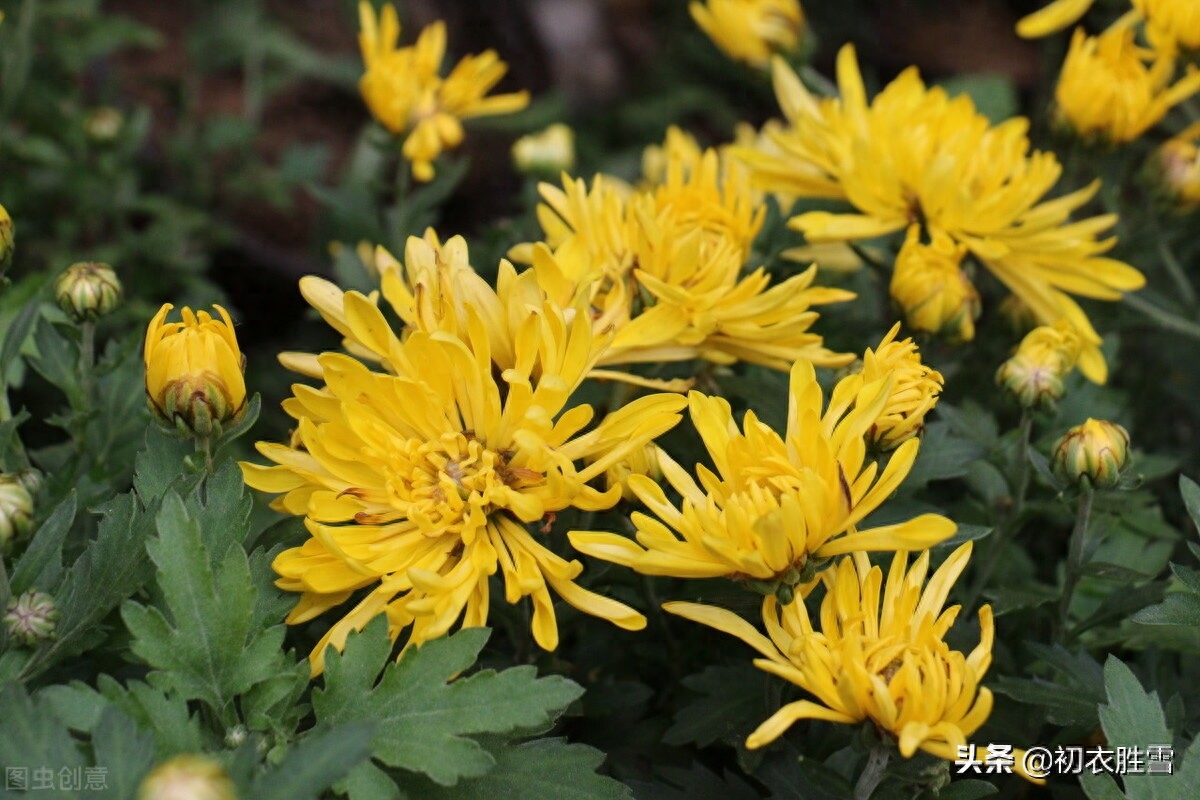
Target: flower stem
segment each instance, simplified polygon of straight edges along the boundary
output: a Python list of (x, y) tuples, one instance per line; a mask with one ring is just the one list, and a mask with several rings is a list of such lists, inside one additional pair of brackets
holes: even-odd
[(867, 762), (854, 788), (854, 800), (869, 800), (877, 787), (882, 780), (889, 760), (888, 750), (881, 746), (877, 745), (871, 748)]
[(203, 453), (205, 461), (205, 470), (207, 474), (211, 476), (213, 472), (212, 442), (210, 437), (204, 436), (200, 436), (195, 439), (195, 449), (196, 453)]
[(1091, 486), (1085, 483), (1082, 489), (1074, 528), (1071, 536), (1063, 593), (1059, 604), (1058, 623), (1055, 640), (1061, 643), (1066, 637), (1066, 631), (1071, 601), (1077, 584), (1081, 576), (1080, 572), (1084, 544), (1092, 508), (1094, 492)]
[(1173, 331), (1200, 340), (1200, 324), (1177, 315), (1154, 304), (1135, 294), (1128, 294), (1124, 296), (1124, 301), (1130, 306), (1148, 317), (1164, 329)]
[(80, 377), (84, 401), (88, 409), (93, 405), (93, 371), (95, 356), (95, 320), (86, 319), (81, 324), (81, 343), (79, 367)]

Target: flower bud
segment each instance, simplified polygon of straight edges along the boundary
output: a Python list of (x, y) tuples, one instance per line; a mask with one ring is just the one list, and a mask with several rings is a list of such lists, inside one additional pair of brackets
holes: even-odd
[(513, 146), (512, 155), (518, 170), (523, 173), (548, 174), (557, 176), (561, 172), (572, 170), (575, 162), (574, 133), (570, 126), (557, 122), (538, 133), (524, 136), (518, 139)]
[(970, 341), (974, 335), (974, 321), (980, 311), (980, 297), (969, 277), (960, 267), (967, 247), (955, 243), (948, 235), (936, 233), (931, 244), (920, 243), (920, 226), (914, 225), (909, 228), (905, 242), (897, 256), (890, 286), (891, 297), (903, 311), (907, 325), (914, 330), (940, 334), (954, 341)]
[(0, 476), (0, 554), (8, 552), (13, 544), (24, 537), (30, 530), (33, 512), (33, 502), (29, 492), (16, 475), (6, 474)]
[(1091, 485), (1098, 488), (1113, 488), (1118, 484), (1121, 471), (1128, 461), (1129, 435), (1123, 427), (1111, 422), (1089, 418), (1086, 422), (1069, 430), (1056, 444), (1051, 460), (1051, 466), (1056, 476), (1066, 482)]
[(31, 498), (36, 496), (42, 486), (45, 476), (41, 471), (32, 467), (16, 471), (13, 475), (26, 490), (29, 494)]
[(1151, 159), (1149, 166), (1151, 177), (1160, 191), (1178, 208), (1185, 211), (1200, 207), (1200, 123), (1195, 123), (1177, 136), (1164, 143)]
[(50, 595), (30, 589), (11, 601), (6, 608), (3, 620), (9, 638), (19, 644), (30, 647), (53, 637), (58, 617), (58, 612), (54, 600)]
[(607, 490), (617, 485), (621, 486), (622, 500), (633, 501), (637, 499), (635, 495), (628, 485), (628, 480), (631, 475), (645, 475), (656, 481), (663, 477), (657, 453), (657, 448), (654, 444), (650, 443), (634, 451), (625, 459), (608, 468), (605, 472), (605, 483)]
[(77, 322), (96, 319), (109, 313), (116, 308), (121, 298), (122, 286), (115, 273), (109, 265), (96, 262), (81, 262), (72, 265), (60, 275), (55, 284), (57, 305)]
[(869, 349), (864, 353), (861, 380), (869, 383), (892, 376), (892, 388), (886, 404), (868, 433), (869, 442), (884, 450), (891, 450), (924, 431), (924, 418), (935, 406), (943, 386), (943, 376), (922, 362), (917, 346), (911, 338), (895, 341), (901, 326), (897, 323), (874, 350)]
[(138, 800), (236, 800), (237, 795), (235, 786), (222, 766), (212, 758), (202, 755), (186, 754), (174, 757), (155, 768), (143, 779), (138, 792)]
[(1082, 348), (1082, 340), (1073, 326), (1065, 320), (1060, 320), (1052, 326), (1039, 326), (1025, 336), (1014, 355), (1001, 366), (996, 375), (996, 381), (1025, 408), (1052, 407), (1064, 394), (1064, 379), (1075, 367)]
[(111, 107), (105, 106), (93, 110), (86, 118), (84, 122), (84, 130), (89, 139), (98, 144), (106, 144), (115, 140), (119, 135), (124, 124), (124, 118), (120, 111)]
[(221, 318), (216, 320), (206, 311), (195, 312), (185, 307), (182, 311), (182, 322), (164, 322), (173, 305), (165, 304), (149, 324), (145, 345), (146, 389), (149, 405), (158, 419), (188, 435), (204, 438), (220, 435), (221, 427), (239, 416), (246, 406), (246, 392), (243, 375), (244, 359), (239, 349), (232, 322), (226, 310), (220, 306), (214, 306)]
[(15, 228), (13, 220), (4, 206), (0, 205), (0, 275), (7, 271), (11, 264), (15, 246)]

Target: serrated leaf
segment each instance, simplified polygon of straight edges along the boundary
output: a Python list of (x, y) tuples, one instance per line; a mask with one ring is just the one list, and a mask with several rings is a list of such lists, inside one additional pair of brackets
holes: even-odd
[[(85, 761), (62, 721), (57, 718), (48, 704), (31, 699), (19, 683), (13, 682), (0, 691), (0, 750), (3, 760), (1, 767), (25, 767), (29, 770), (45, 766), (55, 769), (82, 767)], [(58, 797), (69, 798), (80, 796), (72, 792)]]
[(991, 686), (995, 693), (1010, 697), (1015, 700), (1045, 709), (1047, 719), (1055, 724), (1065, 726), (1083, 726), (1094, 725), (1096, 720), (1096, 700), (1072, 691), (1068, 691), (1060, 684), (1039, 679), (1027, 679), (1004, 676), (998, 679)]
[(131, 651), (154, 669), (149, 679), (158, 685), (170, 688), (184, 698), (202, 700), (223, 717), (230, 717), (234, 697), (277, 675), (284, 661), (281, 647), (284, 634), (282, 625), (263, 631), (254, 625), (255, 592), (246, 555), (240, 547), (230, 547), (222, 563), (213, 569), (196, 520), (173, 489), (165, 495), (156, 522), (159, 535), (146, 546), (158, 571), (158, 582), (166, 608), (147, 607), (130, 601), (122, 609), (122, 616), (133, 637)]
[(687, 769), (676, 767), (661, 767), (656, 770), (656, 780), (652, 782), (630, 781), (630, 786), (637, 800), (758, 800), (759, 794), (735, 774), (727, 772), (719, 775), (697, 762)]
[(45, 318), (38, 318), (34, 334), (34, 343), (38, 353), (30, 358), (30, 363), (39, 374), (66, 395), (72, 408), (81, 408), (83, 396), (76, 367), (79, 356), (79, 347)]
[[(558, 676), (539, 678), (531, 665), (496, 672), (489, 669), (463, 678), (453, 679), (472, 665), (491, 632), (486, 629), (467, 629), (447, 638), (430, 641), (407, 651), (398, 663), (384, 666), (393, 646), (386, 632), (386, 618), (378, 617), (359, 634), (349, 637), (344, 654), (328, 650), (324, 690), (313, 691), (312, 704), (321, 724), (374, 720), (379, 723), (373, 754), (386, 765), (423, 773), (439, 784), (451, 785), (463, 778), (487, 774), (495, 764), (493, 757), (470, 735), (486, 733), (507, 733), (548, 726), (583, 691), (578, 685)], [(382, 668), (384, 674), (377, 685), (374, 681)]]
[(344, 776), (354, 767), (369, 757), (375, 725), (369, 723), (352, 723), (309, 734), (298, 744), (290, 748), (283, 761), (255, 780), (248, 795), (256, 800), (315, 800), (322, 792)]
[(153, 737), (140, 729), (129, 717), (115, 707), (109, 707), (103, 713), (93, 732), (94, 763), (105, 769), (105, 785), (103, 790), (88, 790), (85, 796), (121, 800), (135, 796), (139, 784), (153, 762)]
[[(1107, 746), (1114, 749), (1121, 746), (1144, 748), (1150, 745), (1170, 745), (1173, 740), (1171, 732), (1167, 727), (1163, 710), (1156, 692), (1147, 693), (1129, 667), (1114, 656), (1109, 656), (1105, 664), (1105, 683), (1108, 702), (1099, 707), (1099, 718), (1107, 739)], [(1122, 776), (1128, 800), (1165, 800), (1198, 796), (1187, 792), (1179, 793), (1178, 783), (1165, 776), (1142, 774), (1127, 774)]]
[(215, 472), (191, 491), (186, 500), (188, 515), (195, 520), (199, 528), (204, 546), (214, 567), (223, 560), (231, 547), (240, 546), (248, 534), (250, 513), (254, 501), (246, 491), (240, 469), (234, 461), (224, 461)]
[(334, 787), (336, 791), (347, 796), (351, 800), (405, 800), (407, 796), (386, 773), (371, 761), (360, 763), (352, 769), (347, 778)]
[(755, 773), (755, 777), (770, 789), (772, 800), (786, 800), (801, 796), (807, 800), (849, 800), (853, 793), (853, 787), (843, 776), (831, 766), (812, 758), (805, 758), (790, 742), (783, 740), (778, 751), (770, 755)]
[(547, 738), (502, 747), (494, 754), (495, 766), (483, 777), (463, 780), (451, 787), (431, 785), (414, 795), (429, 800), (632, 800), (632, 793), (628, 787), (612, 778), (598, 774), (596, 770), (604, 760), (604, 753), (583, 744), (569, 744), (563, 739)]
[(57, 572), (61, 575), (62, 545), (74, 522), (77, 506), (77, 494), (72, 490), (38, 529), (25, 552), (16, 564), (10, 582), (13, 595), (18, 595), (34, 587), (47, 591), (52, 589), (48, 581), (38, 581), (44, 574)]
[(683, 685), (701, 696), (675, 713), (673, 726), (663, 735), (663, 741), (672, 745), (695, 744), (704, 747), (735, 734), (749, 732), (744, 728), (762, 721), (770, 712), (764, 709), (766, 677), (762, 671), (746, 664), (737, 666), (711, 666), (699, 673), (682, 679)]
[(134, 487), (144, 502), (161, 497), (183, 474), (183, 459), (194, 450), (194, 444), (175, 434), (166, 432), (157, 425), (150, 425), (146, 427), (143, 448), (135, 455)]

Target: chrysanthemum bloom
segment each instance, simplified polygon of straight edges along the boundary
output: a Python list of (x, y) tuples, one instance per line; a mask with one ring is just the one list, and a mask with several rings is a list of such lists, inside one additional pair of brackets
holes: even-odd
[(259, 443), (258, 451), (279, 466), (242, 465), (247, 485), (281, 495), (275, 507), (302, 517), (313, 538), (280, 554), (274, 562), (281, 588), (303, 594), (287, 621), (300, 624), (346, 601), (356, 590), (373, 587), (320, 641), (310, 657), (314, 674), (323, 671), (325, 646), (342, 647), (348, 634), (386, 612), (393, 639), (409, 628), (409, 645), (442, 635), (460, 620), (465, 628), (485, 625), (489, 602), (489, 575), (502, 572), (507, 602), (533, 598), (533, 639), (546, 650), (557, 647), (558, 635), (550, 589), (576, 608), (631, 630), (646, 624), (638, 612), (575, 584), (583, 565), (557, 556), (526, 526), (540, 522), (545, 529), (563, 509), (604, 510), (620, 500), (620, 486), (601, 492), (588, 484), (677, 423), (685, 399), (672, 393), (642, 397), (613, 412), (585, 434), (593, 408), (567, 403), (602, 352), (582, 306), (567, 313), (538, 293), (532, 275), (501, 277), (509, 307), (496, 298), (455, 308), (430, 292), (417, 291), (411, 314), (425, 320), (443, 312), (454, 324), (426, 324), (397, 337), (374, 302), (355, 291), (342, 294), (338, 308), (328, 296), (321, 312), (370, 355), (381, 357), (388, 372), (377, 372), (347, 356), (327, 352), (312, 359), (326, 385), (318, 390), (297, 384), (284, 409), (299, 422), (293, 446)]
[(543, 183), (540, 189), (546, 202), (537, 209), (545, 241), (516, 247), (509, 255), (533, 265), (540, 284), (560, 303), (570, 303), (586, 289), (597, 330), (614, 329), (616, 337), (601, 363), (605, 366), (641, 362), (665, 362), (701, 358), (720, 364), (743, 360), (785, 370), (800, 357), (824, 366), (844, 366), (853, 356), (829, 352), (811, 328), (818, 316), (811, 307), (853, 298), (850, 292), (811, 286), (817, 272), (813, 268), (773, 286), (765, 269), (743, 272), (754, 238), (763, 223), (763, 209), (742, 171), (723, 167), (716, 150), (700, 151), (686, 136), (670, 134), (660, 156), (647, 159), (651, 180), (645, 189), (633, 192), (602, 176), (595, 179), (590, 190), (582, 180), (565, 179), (563, 189)]
[(1051, 326), (1039, 326), (1025, 336), (1014, 354), (997, 371), (996, 382), (1005, 389), (1025, 408), (1050, 407), (1063, 396), (1065, 379), (1076, 366), (1081, 350), (1081, 340), (1076, 330), (1064, 319)]
[(1050, 462), (1055, 475), (1068, 483), (1082, 483), (1101, 488), (1113, 488), (1118, 485), (1121, 472), (1129, 460), (1130, 437), (1126, 429), (1116, 423), (1088, 418), (1083, 424), (1073, 427), (1056, 443)]
[(401, 153), (411, 164), (416, 180), (429, 181), (434, 175), (433, 162), (443, 151), (457, 147), (463, 138), (462, 120), (474, 117), (511, 113), (526, 107), (529, 99), (527, 91), (486, 97), (505, 74), (507, 67), (494, 51), (464, 57), (444, 79), (440, 74), (446, 47), (445, 25), (439, 21), (424, 29), (414, 46), (399, 48), (400, 24), (394, 5), (385, 5), (378, 19), (370, 3), (363, 0), (359, 3), (360, 26), (359, 42), (366, 70), (360, 81), (360, 92), (375, 118), (394, 135), (406, 136)]
[(914, 330), (943, 335), (952, 341), (966, 341), (974, 338), (974, 321), (980, 310), (979, 294), (961, 265), (968, 248), (942, 233), (928, 244), (920, 242), (920, 226), (914, 225), (909, 228), (905, 242), (896, 258), (890, 286), (891, 297), (904, 314), (907, 325)]
[(1157, 151), (1152, 161), (1152, 169), (1159, 188), (1168, 198), (1182, 210), (1189, 210), (1200, 206), (1200, 123), (1194, 123), (1178, 135), (1165, 142)]
[(797, 0), (708, 0), (689, 3), (689, 10), (696, 23), (722, 51), (732, 59), (757, 67), (765, 67), (773, 54), (790, 52), (798, 46), (804, 31), (805, 22), (803, 11)]
[(609, 467), (605, 473), (605, 486), (610, 489), (618, 485), (621, 489), (623, 499), (629, 501), (636, 500), (636, 495), (628, 485), (629, 478), (634, 475), (642, 475), (656, 481), (662, 477), (662, 473), (659, 463), (659, 451), (657, 445), (649, 444), (638, 450), (636, 450), (625, 459)]
[(884, 338), (878, 348), (865, 350), (860, 378), (865, 385), (892, 376), (886, 403), (868, 433), (869, 441), (884, 450), (890, 450), (923, 432), (925, 416), (934, 408), (943, 386), (943, 376), (922, 362), (917, 347), (911, 338), (895, 341), (901, 327), (898, 322)]
[(1193, 70), (1172, 85), (1177, 62), (1171, 54), (1139, 47), (1135, 40), (1136, 33), (1128, 17), (1096, 37), (1087, 36), (1082, 29), (1075, 30), (1055, 91), (1055, 119), (1081, 138), (1109, 143), (1125, 143), (1135, 140), (1160, 121), (1171, 108), (1200, 90), (1200, 72)]
[(716, 473), (699, 464), (696, 468), (699, 483), (665, 453), (658, 454), (662, 474), (683, 499), (680, 509), (672, 505), (657, 482), (631, 475), (627, 484), (655, 516), (633, 513), (636, 541), (615, 534), (571, 531), (570, 540), (579, 551), (650, 574), (700, 578), (721, 577), (764, 582), (788, 599), (795, 587), (811, 580), (824, 560), (849, 552), (922, 549), (952, 536), (957, 526), (944, 517), (927, 513), (904, 523), (859, 531), (855, 526), (894, 492), (911, 469), (920, 443), (914, 438), (900, 445), (880, 473), (879, 464), (868, 460), (866, 438), (889, 402), (897, 378), (889, 374), (865, 384), (859, 373), (842, 380), (833, 391), (827, 410), (811, 363), (799, 360), (792, 369), (787, 430), (782, 437), (747, 411), (741, 431), (735, 425), (728, 401), (694, 392), (689, 395), (690, 416), (715, 466)]
[(199, 437), (219, 436), (223, 426), (240, 415), (246, 404), (246, 389), (243, 376), (244, 362), (228, 312), (218, 304), (214, 306), (220, 317), (215, 320), (206, 310), (195, 313), (188, 307), (182, 308), (182, 322), (164, 322), (174, 305), (164, 304), (148, 326), (144, 350), (147, 400), (153, 412), (163, 423)]
[[(1200, 50), (1200, 6), (1192, 0), (1132, 0), (1132, 5), (1140, 17), (1145, 20), (1148, 36), (1155, 48), (1167, 50)], [(1094, 0), (1057, 0), (1019, 21), (1017, 27), (1018, 34), (1026, 38), (1038, 38), (1063, 30), (1077, 22), (1093, 6)]]
[(960, 244), (1048, 324), (1066, 316), (1084, 337), (1083, 371), (1092, 381), (1103, 382), (1107, 375), (1099, 337), (1071, 294), (1112, 301), (1144, 285), (1144, 277), (1129, 265), (1103, 256), (1116, 242), (1096, 236), (1117, 222), (1114, 214), (1068, 223), (1069, 215), (1096, 194), (1098, 183), (1049, 201), (1038, 203), (1058, 180), (1062, 170), (1053, 153), (1029, 152), (1028, 121), (1019, 117), (993, 127), (965, 94), (951, 100), (941, 88), (927, 89), (914, 68), (904, 72), (868, 104), (852, 46), (840, 51), (837, 71), (842, 98), (815, 99), (785, 64), (775, 61), (775, 87), (788, 124), (772, 133), (770, 149), (738, 149), (761, 187), (793, 197), (817, 197), (845, 200), (855, 207), (855, 213), (808, 212), (792, 218), (790, 224), (813, 242), (870, 239), (921, 224), (926, 242), (945, 236)]
[[(994, 628), (990, 605), (979, 609), (980, 643), (967, 655), (949, 648), (944, 639), (962, 607), (943, 608), (951, 589), (965, 567), (973, 546), (968, 542), (954, 551), (927, 582), (929, 552), (922, 553), (909, 569), (907, 553), (897, 552), (884, 583), (883, 571), (860, 552), (841, 560), (836, 568), (823, 573), (826, 591), (816, 628), (803, 602), (782, 606), (772, 596), (764, 599), (763, 618), (769, 638), (729, 610), (677, 601), (663, 605), (667, 611), (737, 637), (763, 655), (754, 666), (799, 686), (816, 699), (795, 701), (782, 707), (747, 738), (746, 747), (753, 750), (772, 743), (800, 719), (816, 719), (852, 725), (869, 720), (895, 738), (901, 755), (911, 757), (918, 749), (949, 761), (990, 716), (993, 694), (980, 684), (991, 662)], [(1017, 751), (1016, 768), (1021, 772), (1021, 751)]]

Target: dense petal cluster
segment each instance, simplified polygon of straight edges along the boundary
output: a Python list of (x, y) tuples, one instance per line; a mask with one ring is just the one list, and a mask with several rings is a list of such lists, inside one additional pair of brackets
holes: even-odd
[(318, 644), (311, 657), (314, 674), (322, 671), (325, 646), (342, 646), (348, 634), (379, 614), (387, 614), (394, 639), (408, 628), (410, 644), (442, 635), (461, 619), (463, 626), (483, 626), (488, 614), (490, 574), (503, 574), (507, 602), (532, 597), (534, 640), (548, 650), (559, 642), (550, 590), (577, 608), (632, 630), (645, 625), (640, 613), (575, 584), (583, 565), (558, 556), (526, 527), (569, 507), (602, 511), (620, 500), (620, 485), (602, 492), (589, 484), (677, 423), (685, 399), (672, 393), (646, 396), (627, 404), (587, 430), (593, 409), (569, 401), (602, 352), (584, 308), (561, 309), (538, 290), (533, 274), (502, 270), (497, 293), (467, 267), (465, 246), (459, 238), (440, 249), (423, 240), (410, 240), (409, 283), (384, 263), (384, 292), (409, 327), (398, 337), (372, 297), (310, 283), (306, 292), (326, 319), (346, 337), (350, 351), (383, 364), (380, 372), (347, 355), (295, 356), (291, 361), (325, 381), (321, 389), (298, 385), (284, 408), (298, 423), (291, 445), (259, 443), (259, 451), (275, 466), (242, 465), (248, 485), (280, 495), (276, 507), (303, 518), (312, 538), (280, 554), (274, 562), (283, 589), (303, 593), (288, 621), (303, 622), (338, 606), (362, 589), (370, 589)]
[(394, 135), (406, 136), (401, 153), (412, 165), (414, 178), (429, 181), (434, 175), (433, 162), (444, 150), (456, 148), (463, 139), (462, 119), (508, 113), (524, 108), (528, 102), (527, 92), (486, 96), (504, 75), (507, 67), (494, 51), (464, 57), (444, 78), (440, 72), (446, 49), (445, 23), (438, 21), (423, 30), (413, 46), (399, 48), (400, 24), (394, 5), (385, 5), (378, 17), (369, 1), (359, 3), (360, 27), (359, 41), (365, 67), (360, 83), (362, 97), (377, 120)]
[(690, 3), (689, 10), (696, 23), (729, 58), (755, 66), (765, 67), (773, 54), (793, 51), (798, 45), (804, 32), (805, 18), (798, 0), (708, 0)]
[(1194, 70), (1174, 83), (1176, 60), (1170, 52), (1140, 47), (1135, 40), (1136, 32), (1128, 19), (1095, 37), (1086, 35), (1082, 29), (1075, 30), (1055, 92), (1057, 121), (1082, 138), (1112, 143), (1126, 143), (1138, 138), (1163, 118), (1169, 109), (1200, 91), (1200, 73)]
[(907, 550), (928, 547), (953, 535), (956, 525), (944, 517), (929, 514), (898, 524), (858, 531), (856, 526), (894, 492), (911, 469), (920, 444), (912, 437), (901, 443), (883, 468), (868, 456), (868, 442), (878, 430), (914, 432), (917, 415), (905, 416), (896, 406), (912, 411), (929, 408), (919, 362), (905, 363), (909, 353), (888, 353), (892, 332), (876, 357), (868, 350), (866, 370), (843, 379), (833, 390), (827, 408), (812, 365), (800, 360), (792, 369), (787, 430), (782, 437), (748, 411), (739, 431), (727, 401), (692, 391), (688, 399), (691, 418), (717, 471), (696, 465), (698, 481), (664, 453), (658, 455), (663, 477), (683, 498), (680, 508), (671, 503), (659, 484), (642, 476), (630, 476), (628, 486), (655, 516), (635, 512), (636, 541), (615, 534), (575, 531), (569, 535), (573, 546), (584, 553), (631, 567), (639, 572), (684, 577), (726, 577), (767, 583), (787, 600), (795, 587), (812, 579), (824, 560), (852, 551)]
[(1096, 237), (1116, 223), (1115, 214), (1071, 222), (1068, 217), (1096, 194), (1098, 183), (1049, 201), (1042, 200), (1058, 180), (1062, 168), (1053, 153), (1029, 152), (1028, 121), (1017, 117), (994, 127), (965, 94), (951, 99), (942, 88), (926, 88), (915, 69), (908, 69), (868, 103), (852, 46), (839, 52), (837, 74), (842, 97), (817, 100), (782, 61), (775, 61), (776, 91), (788, 124), (766, 129), (768, 145), (737, 149), (760, 187), (788, 196), (839, 199), (854, 205), (855, 213), (808, 212), (793, 217), (789, 223), (813, 242), (869, 239), (920, 225), (926, 241), (945, 237), (962, 246), (1048, 324), (1066, 316), (1080, 332), (1085, 344), (1080, 367), (1092, 381), (1105, 381), (1107, 373), (1098, 335), (1072, 295), (1113, 301), (1145, 284), (1140, 271), (1103, 255), (1116, 241)]
[(772, 286), (766, 269), (744, 270), (755, 237), (763, 223), (765, 209), (743, 170), (725, 162), (715, 150), (701, 150), (691, 138), (672, 130), (663, 148), (647, 153), (647, 185), (638, 191), (599, 175), (590, 188), (581, 180), (564, 179), (562, 188), (542, 183), (538, 215), (544, 234), (543, 241), (514, 247), (511, 257), (531, 263), (540, 285), (564, 306), (585, 295), (596, 330), (614, 330), (615, 338), (600, 362), (604, 366), (644, 362), (667, 362), (698, 358), (725, 364), (742, 360), (787, 370), (796, 359), (806, 359), (823, 366), (841, 366), (853, 357), (826, 350), (821, 336), (810, 331), (818, 316), (813, 306), (852, 299), (850, 292), (813, 286), (815, 267)]

